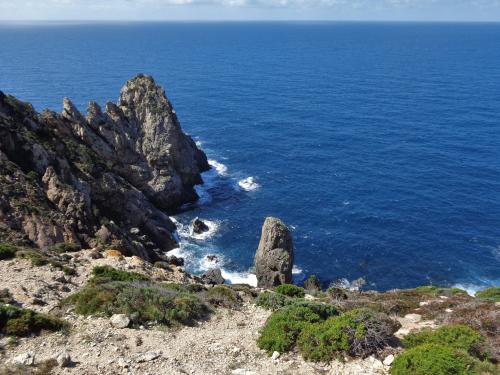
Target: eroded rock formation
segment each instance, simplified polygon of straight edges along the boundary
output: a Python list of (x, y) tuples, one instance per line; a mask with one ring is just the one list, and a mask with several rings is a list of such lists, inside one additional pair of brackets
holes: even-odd
[(31, 105), (0, 92), (0, 241), (31, 245), (45, 249), (63, 241), (90, 247), (100, 245), (111, 246), (126, 254), (134, 254), (151, 261), (161, 258), (160, 254), (175, 247), (174, 225), (167, 215), (168, 211), (184, 203), (194, 201), (198, 198), (193, 186), (202, 183), (201, 172), (209, 169), (206, 156), (182, 130), (176, 115), (162, 88), (149, 76), (139, 75), (123, 86), (118, 104), (108, 103), (104, 112), (94, 101), (89, 104), (86, 116), (82, 115), (69, 99), (64, 98), (62, 114), (46, 110), (38, 114)]
[(288, 228), (283, 222), (276, 218), (268, 217), (265, 221), (262, 230), (261, 237), (255, 258), (255, 269), (258, 283), (258, 287), (267, 288), (271, 288), (284, 283), (292, 283), (292, 272), (294, 256), (293, 249), (293, 242), (291, 234)]

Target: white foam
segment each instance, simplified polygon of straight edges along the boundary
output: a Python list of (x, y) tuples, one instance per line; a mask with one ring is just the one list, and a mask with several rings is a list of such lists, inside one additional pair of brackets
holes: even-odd
[(212, 221), (203, 219), (203, 221), (207, 226), (209, 228), (206, 232), (200, 233), (198, 234), (193, 232), (192, 227), (190, 227), (190, 232), (189, 232), (191, 237), (198, 240), (205, 240), (211, 238), (217, 231), (220, 225), (220, 223), (216, 221)]
[(221, 273), (223, 278), (230, 284), (248, 284), (248, 285), (256, 287), (257, 285), (257, 279), (256, 275), (248, 272), (230, 272), (223, 269), (221, 269)]
[(218, 174), (223, 176), (227, 174), (227, 166), (215, 160), (208, 160), (209, 165), (213, 167), (217, 172)]
[(255, 181), (254, 177), (248, 177), (239, 181), (238, 182), (238, 186), (244, 190), (247, 191), (253, 191), (258, 189), (261, 185)]
[(303, 272), (303, 270), (297, 266), (295, 264), (292, 269), (292, 274), (295, 275), (302, 274)]

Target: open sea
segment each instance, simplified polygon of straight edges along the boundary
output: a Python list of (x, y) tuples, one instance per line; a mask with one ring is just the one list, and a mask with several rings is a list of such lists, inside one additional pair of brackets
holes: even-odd
[[(363, 276), (369, 288), (383, 290), (428, 284), (459, 285), (470, 291), (500, 283), (500, 24), (448, 23), (297, 23), (6, 23), (0, 24), (0, 90), (33, 103), (36, 109), (61, 109), (63, 96), (68, 96), (84, 112), (88, 100), (115, 101), (124, 82), (139, 72), (153, 75), (158, 83), (164, 86), (185, 130), (196, 138), (215, 168), (204, 176), (206, 184), (198, 189), (202, 198), (196, 205), (184, 208), (175, 215), (182, 247), (174, 251), (186, 257), (188, 270), (196, 273), (217, 265), (232, 282), (253, 281), (251, 269), (264, 217), (275, 215), (292, 227), (296, 250), (295, 281), (300, 282), (305, 276), (316, 273), (325, 285), (340, 278), (348, 282)], [(195, 215), (208, 220), (212, 229), (206, 236), (191, 237), (187, 225)], [(210, 254), (218, 255), (218, 264), (203, 257)]]

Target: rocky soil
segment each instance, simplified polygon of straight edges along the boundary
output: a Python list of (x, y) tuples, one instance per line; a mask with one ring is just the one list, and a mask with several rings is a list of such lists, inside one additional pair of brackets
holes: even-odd
[[(10, 363), (33, 356), (36, 364), (65, 353), (70, 356), (72, 362), (66, 367), (56, 367), (52, 372), (56, 374), (274, 374), (384, 374), (388, 371), (391, 359), (390, 354), (397, 353), (396, 349), (383, 354), (380, 358), (372, 357), (344, 362), (335, 361), (327, 365), (304, 362), (297, 353), (276, 354), (271, 358), (256, 346), (256, 340), (270, 312), (256, 306), (247, 300), (240, 309), (232, 310), (220, 308), (206, 321), (198, 322), (195, 326), (172, 329), (158, 326), (120, 329), (112, 326), (110, 319), (96, 316), (86, 317), (76, 315), (70, 307), (62, 311), (62, 316), (71, 326), (69, 333), (45, 333), (39, 336), (27, 338), (19, 338), (14, 345), (5, 338), (1, 340), (0, 363)], [(92, 250), (70, 253), (69, 264), (76, 269), (78, 275), (68, 276), (50, 266), (32, 267), (28, 260), (16, 259), (0, 262), (0, 275), (10, 275), (1, 279), (0, 289), (7, 288), (16, 302), (40, 312), (56, 312), (59, 301), (85, 284), (93, 267), (99, 265), (107, 265), (120, 269), (142, 273), (157, 281), (192, 282), (192, 278), (174, 265), (168, 270), (153, 267), (136, 256), (124, 257), (111, 253), (101, 259), (92, 259)], [(419, 314), (411, 314), (399, 319), (403, 326), (397, 335), (405, 334), (411, 330), (434, 325), (434, 321), (425, 321)]]

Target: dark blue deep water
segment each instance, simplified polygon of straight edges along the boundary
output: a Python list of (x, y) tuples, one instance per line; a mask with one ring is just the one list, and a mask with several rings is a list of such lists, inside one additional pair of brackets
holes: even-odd
[[(116, 100), (122, 84), (138, 72), (150, 74), (166, 89), (185, 130), (201, 142), (210, 159), (218, 162), (221, 173), (207, 174), (202, 203), (177, 216), (183, 243), (181, 253), (188, 257), (189, 269), (199, 271), (207, 266), (198, 260), (207, 254), (218, 253), (226, 273), (249, 271), (265, 215), (278, 216), (293, 228), (296, 247), (297, 281), (307, 274), (318, 274), (325, 284), (339, 278), (353, 279), (364, 276), (371, 288), (411, 287), (429, 283), (465, 286), (472, 289), (500, 283), (500, 24), (336, 23), (153, 23), (149, 24), (93, 24), (25, 25), (4, 24), (0, 26), (0, 89), (33, 103), (39, 111), (46, 107), (60, 111), (63, 96), (68, 96), (84, 111), (89, 100)], [(212, 221), (218, 230), (209, 239), (189, 239), (181, 225), (197, 215)], [(253, 176), (246, 189), (238, 188), (238, 182)]]

